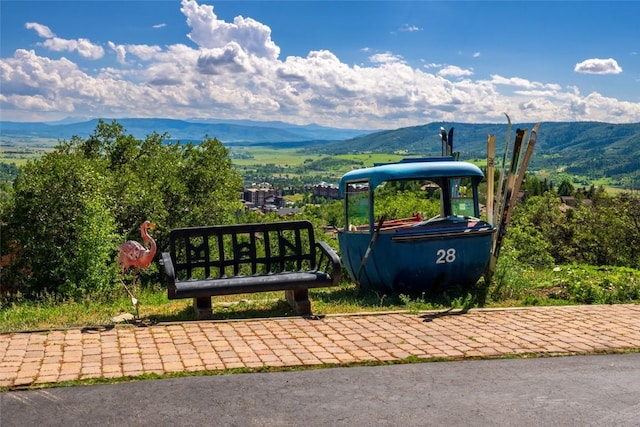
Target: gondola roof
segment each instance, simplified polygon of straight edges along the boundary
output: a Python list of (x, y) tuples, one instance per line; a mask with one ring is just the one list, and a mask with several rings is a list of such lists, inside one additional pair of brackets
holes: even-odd
[(475, 165), (470, 163), (439, 158), (427, 159), (407, 159), (401, 162), (376, 165), (372, 167), (354, 170), (347, 173), (342, 177), (339, 186), (340, 195), (344, 195), (345, 187), (348, 182), (369, 181), (369, 185), (374, 188), (386, 181), (418, 179), (430, 179), (437, 180), (441, 178), (458, 177), (474, 177), (480, 181), (484, 176), (481, 170)]

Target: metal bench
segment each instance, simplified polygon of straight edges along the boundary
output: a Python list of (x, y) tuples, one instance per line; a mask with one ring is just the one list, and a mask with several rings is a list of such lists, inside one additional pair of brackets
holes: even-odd
[(311, 309), (308, 294), (308, 288), (338, 286), (341, 274), (341, 265), (339, 257), (327, 243), (315, 241), (313, 226), (308, 220), (180, 228), (170, 231), (170, 252), (162, 253), (161, 263), (164, 267), (167, 283), (169, 299), (193, 298), (194, 308), (198, 319), (212, 315), (211, 297), (215, 296), (284, 290), (287, 301), (298, 314), (311, 315)]

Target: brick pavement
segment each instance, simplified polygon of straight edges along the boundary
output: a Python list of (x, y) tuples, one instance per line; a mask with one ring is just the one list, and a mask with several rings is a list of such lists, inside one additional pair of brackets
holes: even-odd
[(492, 358), (507, 355), (537, 354), (541, 355), (625, 351), (640, 351), (640, 305), (627, 304), (509, 309), (476, 309), (468, 311), (434, 312), (418, 314), (398, 313), (348, 315), (333, 315), (315, 319), (299, 317), (243, 320), (239, 321), (208, 321), (161, 324), (145, 327), (125, 325), (102, 329), (72, 329), (58, 331), (0, 334), (0, 387), (11, 389), (65, 381), (99, 378), (134, 377), (145, 374), (163, 375), (179, 372), (216, 371), (238, 368), (293, 367), (305, 365), (340, 365), (354, 363), (402, 361), (409, 358), (430, 359)]

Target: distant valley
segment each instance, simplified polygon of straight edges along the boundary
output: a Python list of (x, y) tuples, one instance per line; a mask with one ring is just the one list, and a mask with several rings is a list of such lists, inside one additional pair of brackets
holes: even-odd
[[(440, 128), (454, 128), (454, 151), (460, 152), (460, 158), (466, 160), (483, 160), (486, 155), (486, 138), (489, 133), (497, 136), (497, 153), (502, 153), (507, 129), (506, 123), (489, 124), (435, 123), (397, 129), (376, 131), (332, 128), (315, 125), (300, 126), (279, 122), (258, 122), (246, 120), (209, 120), (191, 121), (151, 118), (147, 119), (117, 119), (127, 133), (141, 139), (154, 132), (168, 133), (172, 140), (197, 142), (208, 136), (217, 138), (230, 147), (264, 146), (275, 149), (284, 148), (297, 148), (307, 153), (327, 155), (374, 153), (404, 153), (411, 156), (437, 156), (441, 154)], [(594, 122), (543, 122), (540, 127), (537, 144), (529, 170), (549, 175), (556, 179), (564, 174), (572, 177), (578, 183), (601, 182), (626, 188), (640, 188), (640, 123), (628, 124), (613, 124)], [(53, 146), (57, 140), (69, 139), (75, 135), (86, 139), (96, 129), (97, 119), (75, 123), (32, 123), (0, 122), (0, 145), (4, 150)], [(513, 123), (513, 134), (518, 127), (531, 129), (534, 123)]]

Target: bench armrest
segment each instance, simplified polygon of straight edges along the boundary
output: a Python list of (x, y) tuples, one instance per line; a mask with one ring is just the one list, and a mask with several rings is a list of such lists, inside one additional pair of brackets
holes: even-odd
[(325, 242), (316, 242), (316, 247), (319, 249), (318, 254), (319, 254), (316, 266), (317, 270), (323, 270), (331, 275), (333, 286), (338, 286), (341, 276), (342, 268), (340, 259), (336, 252)]
[(161, 257), (160, 264), (164, 266), (164, 269), (167, 282), (168, 296), (170, 299), (175, 293), (175, 271), (170, 253), (163, 252)]

